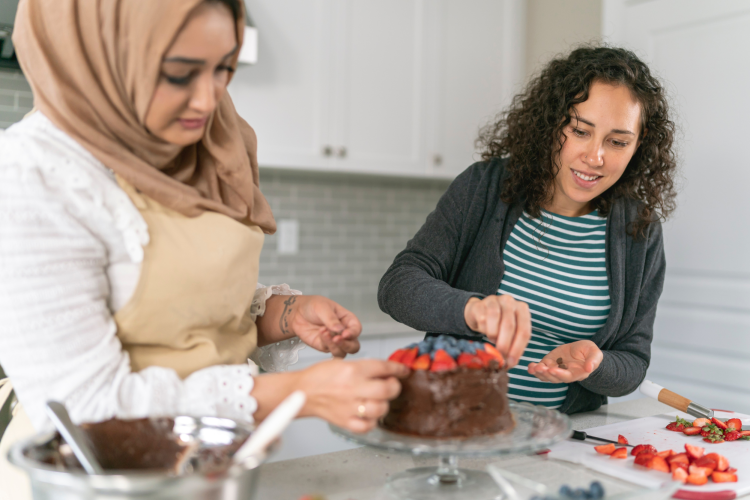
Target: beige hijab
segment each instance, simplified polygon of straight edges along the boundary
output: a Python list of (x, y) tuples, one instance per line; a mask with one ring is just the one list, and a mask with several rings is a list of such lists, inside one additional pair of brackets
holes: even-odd
[[(273, 233), (276, 227), (270, 207), (260, 191), (256, 153), (257, 143), (254, 131), (237, 113), (229, 95), (225, 94), (209, 121), (203, 139), (195, 145), (183, 147), (164, 142), (145, 129), (145, 117), (160, 74), (161, 60), (193, 9), (205, 0), (21, 0), (16, 17), (13, 39), (21, 66), (32, 87), (35, 105), (57, 126), (72, 136), (97, 158), (131, 184), (161, 204), (192, 217), (209, 210), (224, 214), (242, 222), (260, 226), (267, 233)], [(242, 14), (237, 24), (237, 39), (241, 46), (244, 22)]]

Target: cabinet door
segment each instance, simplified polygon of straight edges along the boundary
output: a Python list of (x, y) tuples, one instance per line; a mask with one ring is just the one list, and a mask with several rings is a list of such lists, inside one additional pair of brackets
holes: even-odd
[(437, 0), (429, 3), (428, 44), (431, 48), (429, 63), (429, 112), (427, 120), (427, 170), (436, 176), (452, 178), (479, 159), (475, 151), (475, 143), (480, 128), (494, 118), (499, 112), (510, 104), (510, 100), (523, 83), (523, 59), (525, 10), (521, 1), (515, 0)]
[(681, 132), (678, 136), (681, 174), (677, 210), (664, 226), (664, 242), (667, 264), (667, 273), (657, 313), (648, 378), (705, 405), (750, 413), (750, 390), (746, 382), (750, 377), (750, 262), (750, 233), (747, 229), (750, 212), (746, 189), (750, 182), (747, 156), (743, 145), (747, 143), (747, 118), (750, 114), (750, 95), (747, 90), (750, 72), (746, 54), (750, 41), (750, 3), (744, 0), (709, 2), (698, 0), (654, 0), (649, 2), (609, 1), (604, 2), (604, 33), (614, 43), (634, 50), (664, 82), (671, 99), (674, 120)]
[(323, 153), (324, 148), (330, 141), (330, 106), (332, 38), (333, 0), (246, 0), (246, 5), (259, 34), (259, 55), (257, 64), (238, 68), (229, 89), (239, 114), (253, 126), (258, 136), (258, 157), (261, 166), (309, 168), (327, 168), (331, 159)]
[(424, 68), (424, 0), (338, 0), (337, 68), (334, 105), (337, 136), (337, 149), (337, 160), (339, 168), (351, 171), (396, 174), (424, 174), (423, 124), (424, 120), (423, 74)]

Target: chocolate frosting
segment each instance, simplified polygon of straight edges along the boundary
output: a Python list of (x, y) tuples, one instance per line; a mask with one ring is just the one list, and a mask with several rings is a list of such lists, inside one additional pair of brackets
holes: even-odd
[(380, 425), (387, 430), (401, 433), (429, 437), (466, 437), (509, 432), (515, 425), (509, 406), (507, 394), (508, 377), (507, 370), (490, 367), (479, 369), (461, 368), (453, 371), (433, 372), (422, 370), (415, 370), (406, 379), (402, 380), (402, 390), (399, 396), (391, 402), (389, 411)]

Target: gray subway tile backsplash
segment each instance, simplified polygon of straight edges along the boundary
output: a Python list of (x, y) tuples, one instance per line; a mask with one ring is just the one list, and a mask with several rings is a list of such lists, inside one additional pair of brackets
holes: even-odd
[(356, 313), (364, 321), (377, 321), (385, 316), (378, 309), (376, 297), (379, 280), (396, 255), (421, 226), (449, 184), (446, 180), (420, 180), (356, 175), (290, 171), (261, 168), (261, 189), (269, 201), (277, 219), (298, 218), (300, 226), (298, 255), (278, 255), (276, 234), (267, 236), (261, 256), (260, 281), (265, 284), (286, 283), (309, 294), (321, 294), (335, 300)]
[(0, 129), (4, 129), (23, 118), (23, 116), (31, 110), (33, 106), (33, 99), (30, 87), (20, 71), (0, 70)]
[[(421, 226), (449, 184), (446, 180), (425, 180), (271, 169), (261, 168), (261, 189), (267, 198), (277, 219), (297, 219), (299, 223), (299, 252), (294, 255), (280, 255), (277, 251), (277, 236), (267, 235), (261, 255), (259, 281), (265, 284), (285, 283), (306, 293), (326, 295), (356, 313), (363, 322), (374, 322), (384, 318), (377, 305), (376, 296), (379, 280), (398, 252)], [(32, 93), (21, 72), (0, 71), (0, 128), (6, 128), (22, 118), (32, 107)]]

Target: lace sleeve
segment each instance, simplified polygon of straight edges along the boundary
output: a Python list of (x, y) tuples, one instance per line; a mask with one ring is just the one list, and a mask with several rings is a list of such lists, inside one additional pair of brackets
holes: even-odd
[[(297, 363), (299, 358), (299, 351), (306, 346), (297, 336), (283, 341), (257, 348), (250, 356), (250, 360), (266, 372), (273, 372), (286, 371), (290, 365)], [(273, 295), (302, 295), (301, 291), (291, 289), (287, 284), (275, 285), (266, 287), (258, 282), (251, 308), (251, 314), (254, 319), (264, 314), (266, 301)]]
[[(57, 170), (59, 175), (19, 161), (10, 163), (7, 154), (0, 159), (0, 317), (0, 361), (34, 427), (40, 431), (52, 428), (45, 411), (45, 402), (52, 399), (65, 403), (74, 422), (99, 421), (114, 417), (133, 418), (184, 413), (200, 416), (218, 416), (252, 421), (257, 404), (251, 394), (255, 365), (215, 366), (199, 370), (182, 381), (174, 370), (154, 366), (138, 372), (131, 372), (129, 357), (116, 335), (117, 328), (108, 305), (110, 286), (106, 271), (111, 251), (103, 238), (109, 229), (119, 227), (108, 205), (94, 203), (105, 198), (104, 183), (113, 181), (100, 171), (97, 183), (91, 182), (95, 178), (73, 162)], [(7, 131), (0, 143), (4, 155), (8, 150)], [(133, 230), (136, 240), (142, 235)], [(38, 148), (26, 148), (37, 153)], [(138, 255), (129, 255), (135, 261)]]

